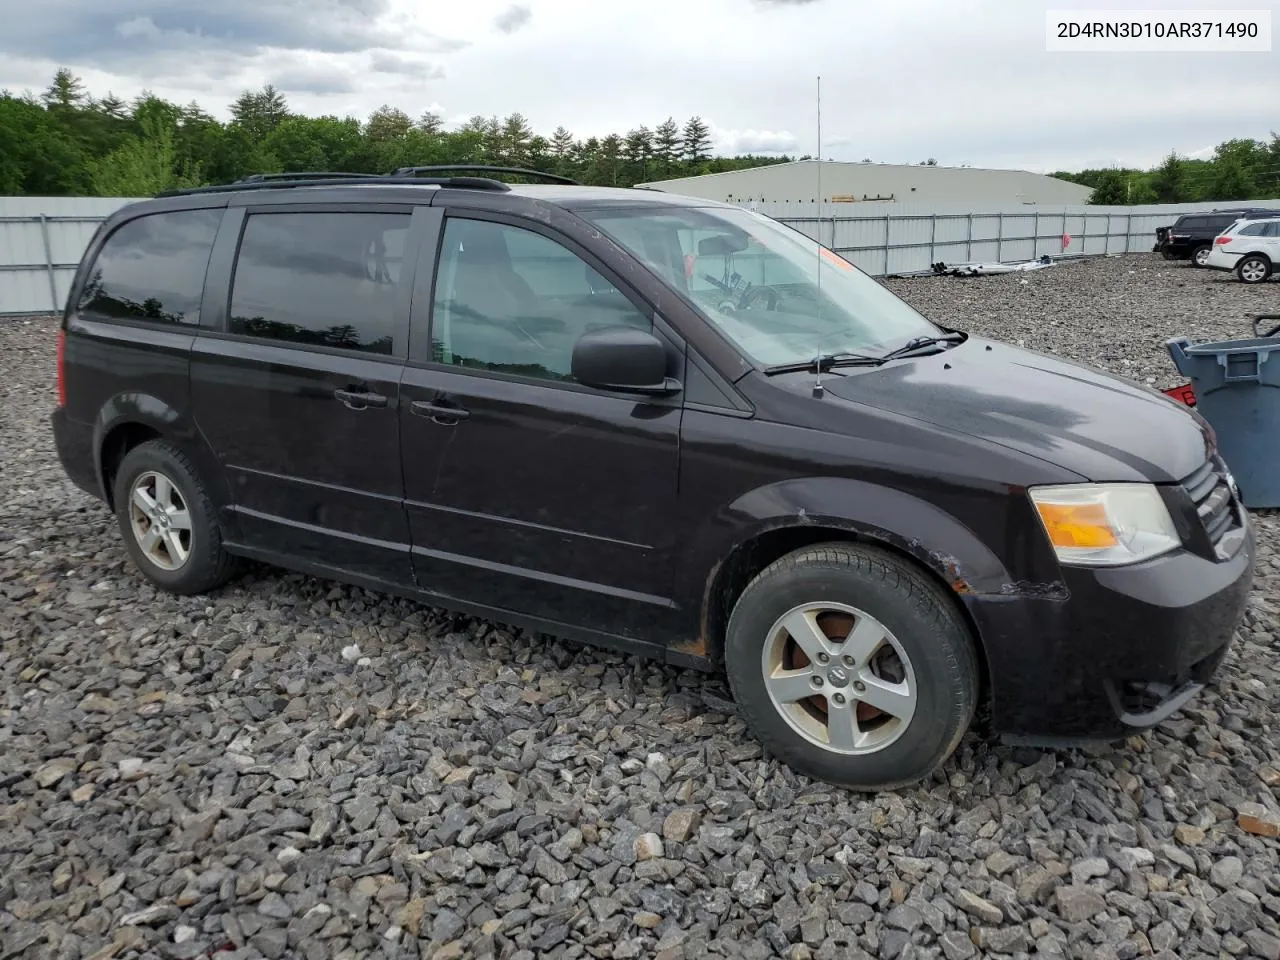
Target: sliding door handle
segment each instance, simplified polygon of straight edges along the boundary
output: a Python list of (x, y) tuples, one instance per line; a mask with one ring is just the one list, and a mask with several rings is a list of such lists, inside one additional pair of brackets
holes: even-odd
[(409, 406), (412, 414), (424, 417), (441, 424), (452, 424), (469, 418), (470, 412), (463, 408), (421, 401), (415, 401)]
[(336, 389), (332, 395), (350, 409), (359, 410), (370, 408), (382, 408), (387, 406), (389, 398), (380, 394), (352, 390)]

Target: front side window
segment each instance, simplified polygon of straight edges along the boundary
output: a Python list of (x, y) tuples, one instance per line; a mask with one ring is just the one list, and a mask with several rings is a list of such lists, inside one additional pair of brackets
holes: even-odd
[(449, 217), (446, 222), (438, 268), (432, 318), (432, 356), (436, 362), (544, 379), (572, 381), (571, 360), (576, 340), (589, 329), (622, 325), (651, 329), (651, 321), (619, 289), (567, 247), (535, 231), (500, 223)]
[(79, 302), (80, 310), (109, 318), (142, 320), (168, 324), (197, 324), (208, 262), (222, 214), (222, 209), (179, 211), (151, 214), (127, 222), (109, 236), (89, 272)]
[(941, 331), (883, 285), (805, 235), (763, 215), (740, 208), (674, 207), (578, 211), (689, 298), (746, 355), (763, 366), (811, 360), (819, 354), (876, 352), (893, 349), (918, 336), (937, 336)]
[(247, 219), (236, 264), (231, 294), (230, 331), (249, 336), (377, 354), (391, 354), (396, 316), (397, 291), (410, 215), (397, 213), (255, 213)]

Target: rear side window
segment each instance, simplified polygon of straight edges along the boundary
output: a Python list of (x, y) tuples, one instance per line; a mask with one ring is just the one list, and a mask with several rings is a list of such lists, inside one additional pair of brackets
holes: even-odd
[(141, 320), (169, 324), (198, 324), (205, 274), (222, 213), (221, 209), (180, 211), (151, 214), (127, 222), (110, 234), (88, 273), (79, 303), (82, 312), (104, 318)]
[(1244, 225), (1236, 231), (1237, 235), (1244, 236), (1264, 236), (1273, 235), (1267, 230), (1275, 224), (1264, 222), (1256, 222)]
[(295, 343), (342, 348), (374, 354), (392, 353), (397, 294), (410, 215), (395, 213), (255, 213), (247, 219), (236, 263), (231, 296), (230, 329), (233, 333)]

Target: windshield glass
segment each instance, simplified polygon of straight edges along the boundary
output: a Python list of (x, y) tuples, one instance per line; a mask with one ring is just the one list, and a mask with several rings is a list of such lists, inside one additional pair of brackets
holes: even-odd
[(806, 361), (827, 353), (883, 353), (919, 336), (938, 336), (941, 331), (881, 284), (803, 234), (761, 214), (738, 208), (650, 208), (642, 210), (584, 210), (580, 213), (689, 297), (749, 358), (764, 366)]

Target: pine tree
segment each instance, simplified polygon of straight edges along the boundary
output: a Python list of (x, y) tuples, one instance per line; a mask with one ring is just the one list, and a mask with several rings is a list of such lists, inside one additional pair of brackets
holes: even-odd
[(689, 119), (684, 126), (683, 133), (684, 157), (689, 164), (695, 167), (709, 157), (711, 140), (709, 127), (698, 116)]
[(628, 133), (623, 146), (623, 157), (626, 165), (625, 178), (629, 184), (645, 182), (648, 178), (648, 167), (654, 148), (652, 132), (646, 126), (642, 126)]
[(430, 136), (439, 136), (443, 131), (443, 120), (438, 113), (431, 111), (427, 111), (422, 114), (417, 123), (417, 129)]
[(501, 136), (503, 153), (508, 163), (521, 168), (528, 164), (529, 146), (533, 133), (525, 117), (519, 113), (513, 113), (507, 117), (502, 126)]
[(85, 88), (82, 81), (66, 67), (58, 69), (53, 80), (50, 85), (42, 95), (41, 99), (48, 108), (58, 107), (69, 108), (82, 105), (86, 98)]
[(678, 162), (682, 143), (679, 129), (673, 118), (668, 117), (663, 123), (657, 126), (654, 132), (654, 140), (653, 155), (664, 177), (670, 176), (673, 166)]
[(126, 105), (124, 101), (108, 91), (107, 95), (100, 100), (97, 101), (95, 105), (97, 110), (104, 115), (117, 119), (123, 119), (126, 113)]

